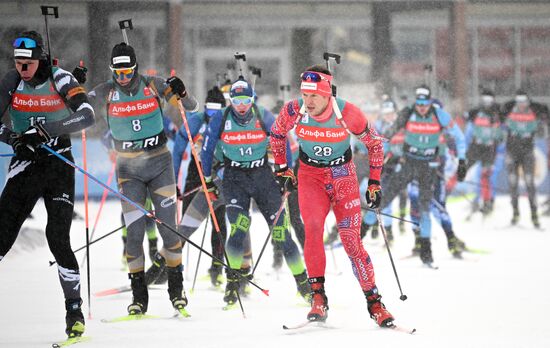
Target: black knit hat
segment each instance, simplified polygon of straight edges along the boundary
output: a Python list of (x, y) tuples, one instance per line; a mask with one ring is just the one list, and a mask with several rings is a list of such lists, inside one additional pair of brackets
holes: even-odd
[(13, 42), (14, 52), (14, 59), (32, 59), (34, 60), (47, 59), (47, 55), (44, 48), (44, 44), (42, 36), (38, 32), (34, 31), (26, 31), (19, 34)]
[(111, 68), (116, 69), (127, 68), (131, 68), (135, 66), (137, 62), (136, 56), (133, 47), (123, 42), (114, 46), (112, 50), (111, 57)]

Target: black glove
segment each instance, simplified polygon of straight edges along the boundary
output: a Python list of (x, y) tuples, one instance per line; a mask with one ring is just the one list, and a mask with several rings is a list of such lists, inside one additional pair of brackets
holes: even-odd
[(36, 149), (30, 145), (25, 143), (21, 137), (17, 136), (10, 139), (9, 143), (12, 147), (15, 154), (15, 158), (22, 161), (30, 161), (36, 159)]
[(72, 74), (78, 82), (81, 85), (85, 83), (87, 79), (87, 68), (83, 66), (78, 66), (73, 69)]
[(382, 196), (380, 182), (376, 180), (369, 179), (368, 183), (368, 187), (365, 195), (367, 203), (370, 208), (375, 209), (379, 207), (381, 203)]
[(25, 143), (30, 145), (35, 148), (38, 148), (41, 144), (47, 143), (52, 139), (44, 127), (43, 123), (36, 123), (36, 124), (28, 128), (26, 132), (22, 134), (21, 138), (22, 138)]
[(280, 188), (281, 193), (293, 191), (297, 186), (297, 180), (294, 174), (292, 169), (285, 166), (285, 167), (277, 169), (278, 166), (276, 166), (275, 175), (276, 180)]
[(466, 161), (464, 159), (460, 159), (459, 162), (457, 172), (457, 180), (461, 183), (464, 179), (466, 175), (467, 171), (466, 165)]
[(175, 76), (168, 78), (166, 82), (171, 88), (172, 92), (177, 95), (181, 98), (184, 98), (187, 94), (185, 86), (183, 82), (180, 78), (179, 78)]

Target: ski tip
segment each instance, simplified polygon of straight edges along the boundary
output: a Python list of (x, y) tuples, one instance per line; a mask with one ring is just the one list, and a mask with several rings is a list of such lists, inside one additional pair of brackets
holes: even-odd
[(267, 296), (269, 296), (269, 290), (265, 289), (261, 291)]
[(284, 330), (288, 330), (289, 329), (288, 326), (287, 326), (283, 324), (282, 327)]
[(411, 335), (415, 333), (416, 333), (417, 329), (416, 331), (416, 328), (413, 328), (410, 332)]

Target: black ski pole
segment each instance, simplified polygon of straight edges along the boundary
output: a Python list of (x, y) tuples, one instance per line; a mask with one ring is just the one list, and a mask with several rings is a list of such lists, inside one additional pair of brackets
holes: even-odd
[(56, 6), (41, 6), (41, 10), (43, 17), (44, 15), (45, 23), (46, 35), (48, 48), (48, 52), (50, 63), (50, 65), (53, 65), (53, 58), (51, 52), (51, 47), (49, 31), (48, 20), (48, 16), (52, 16), (55, 18), (59, 18), (58, 11), (58, 7)]
[[(417, 226), (419, 225), (419, 223), (409, 220), (399, 217), (381, 212), (379, 212), (379, 214), (385, 216), (401, 221), (413, 224)], [(361, 209), (363, 210), (375, 212), (378, 210), (362, 206)]]
[(400, 300), (405, 301), (407, 298), (407, 296), (403, 294), (399, 278), (396, 269), (394, 261), (391, 252), (387, 238), (386, 232), (383, 224), (382, 221), (379, 209), (375, 209), (376, 214), (379, 227), (382, 232), (382, 233), (391, 263), (393, 270), (398, 286), (401, 295), (400, 296)]
[[(86, 245), (83, 246), (73, 251), (73, 253), (79, 252), (80, 251), (84, 249), (88, 246), (100, 241), (101, 240), (115, 233), (125, 227), (125, 225), (122, 225), (116, 229), (92, 241)], [(49, 265), (51, 266), (57, 263), (55, 262), (57, 261), (49, 261)]]
[[(200, 250), (199, 253), (195, 271), (191, 292), (193, 295), (196, 282), (200, 264), (202, 253)], [(209, 221), (209, 219), (207, 216), (205, 225), (201, 242), (201, 248), (203, 248), (206, 234), (207, 229)]]
[[(55, 151), (43, 143), (41, 147), (64, 162), (88, 177), (101, 186), (107, 189), (121, 199), (133, 206), (140, 211), (147, 217), (153, 220), (157, 224), (163, 226), (181, 238), (219, 263), (226, 268), (231, 269), (227, 263), (213, 255), (209, 252), (201, 247), (179, 232), (172, 226), (161, 220), (149, 211), (123, 194), (111, 188), (90, 173), (84, 170), (75, 163)], [(238, 272), (234, 273), (247, 281), (252, 285), (261, 291), (267, 296), (269, 296), (269, 290), (264, 289)]]
[(254, 275), (256, 269), (258, 265), (269, 241), (273, 232), (274, 227), (278, 221), (283, 210), (284, 209), (287, 198), (290, 194), (290, 192), (289, 191), (285, 191), (282, 197), (282, 201), (280, 206), (275, 216), (275, 218), (272, 226), (270, 226), (269, 231), (260, 253), (253, 268), (251, 275)]

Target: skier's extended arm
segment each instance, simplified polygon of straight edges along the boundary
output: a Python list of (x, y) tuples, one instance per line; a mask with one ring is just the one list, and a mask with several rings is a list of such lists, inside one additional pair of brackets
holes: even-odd
[(457, 156), (458, 160), (465, 160), (466, 148), (466, 144), (464, 134), (456, 122), (452, 119), (451, 115), (442, 109), (436, 109), (436, 113), (441, 126), (445, 128), (447, 133), (454, 139), (456, 148)]
[[(17, 88), (17, 85), (20, 79), (18, 72), (15, 69), (8, 72), (3, 78), (0, 82), (0, 117), (5, 113), (11, 102), (11, 92)], [(9, 143), (12, 138), (11, 135), (15, 133), (0, 121), (0, 141), (5, 143)]]
[(56, 121), (50, 121), (43, 125), (43, 129), (52, 137), (79, 131), (94, 124), (94, 111), (88, 100), (85, 90), (70, 73), (62, 69), (56, 69), (53, 74), (53, 78), (56, 90), (66, 101), (67, 106), (74, 112), (69, 117)]
[(271, 127), (270, 145), (273, 152), (274, 160), (275, 164), (281, 167), (287, 167), (287, 133), (294, 128), (298, 120), (301, 115), (299, 114), (300, 108), (298, 100), (292, 100), (284, 105), (281, 109), (279, 115)]
[(390, 139), (402, 129), (404, 128), (407, 122), (412, 111), (410, 107), (406, 107), (400, 111), (396, 120), (395, 121), (389, 129), (388, 129), (382, 134), (385, 138)]
[(207, 129), (204, 135), (204, 141), (201, 153), (201, 161), (202, 165), (203, 173), (205, 177), (211, 177), (212, 168), (212, 164), (217, 143), (218, 143), (222, 125), (223, 118), (223, 114), (221, 110), (212, 116)]
[(366, 117), (358, 107), (351, 103), (347, 102), (342, 111), (342, 115), (346, 124), (350, 132), (357, 136), (358, 139), (367, 147), (368, 151), (370, 172), (369, 179), (379, 181), (384, 161), (384, 152), (382, 143), (379, 136), (374, 129), (369, 123)]
[[(174, 146), (172, 156), (176, 179), (179, 175), (183, 155), (188, 145), (189, 141), (185, 127), (183, 124), (176, 134), (174, 141)], [(187, 120), (189, 124), (190, 133), (193, 138), (199, 133), (201, 127), (204, 122), (204, 114), (200, 113), (188, 113)]]
[(181, 97), (182, 104), (186, 111), (190, 112), (194, 112), (198, 111), (199, 104), (195, 98), (186, 90), (185, 86), (182, 81), (178, 78), (174, 76), (165, 81), (165, 80), (159, 77), (147, 76), (147, 80), (151, 82), (158, 91), (160, 96), (162, 97), (172, 105), (177, 107), (177, 96)]

